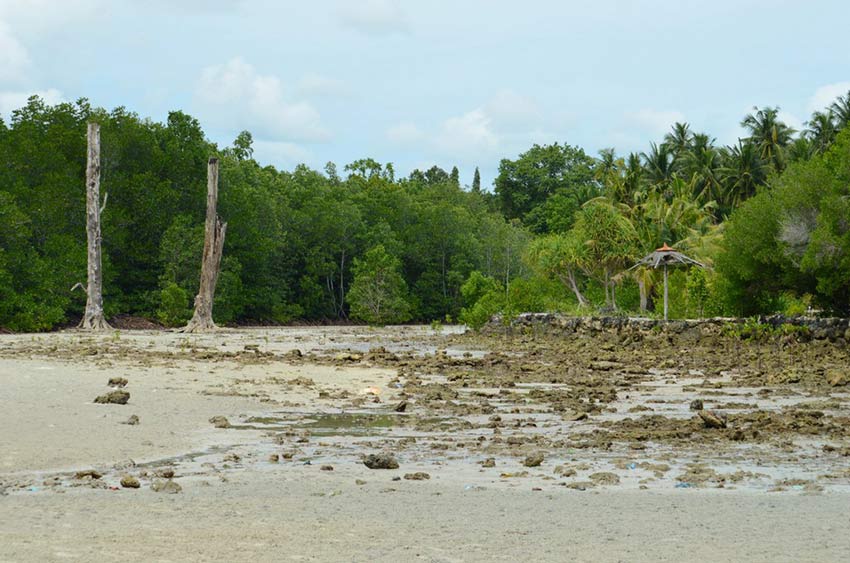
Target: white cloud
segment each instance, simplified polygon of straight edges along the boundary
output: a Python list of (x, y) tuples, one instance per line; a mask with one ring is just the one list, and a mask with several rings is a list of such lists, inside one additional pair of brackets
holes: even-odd
[(414, 143), (420, 140), (424, 137), (424, 133), (413, 123), (408, 121), (399, 123), (389, 128), (386, 132), (386, 137), (392, 142), (400, 144), (409, 144)]
[(444, 152), (456, 155), (480, 155), (494, 153), (499, 145), (499, 137), (493, 129), (492, 119), (483, 109), (479, 108), (462, 115), (445, 120), (435, 138), (435, 144), (437, 148)]
[(850, 81), (844, 81), (823, 86), (817, 89), (813, 95), (809, 100), (807, 108), (810, 114), (815, 111), (822, 111), (834, 102), (840, 96), (846, 95), (850, 89)]
[(536, 103), (533, 99), (516, 93), (510, 90), (501, 90), (484, 106), (484, 110), (499, 126), (517, 127), (528, 127), (541, 119), (541, 113)]
[(237, 57), (222, 65), (214, 65), (204, 69), (197, 87), (195, 100), (205, 119), (234, 131), (248, 129), (258, 138), (277, 141), (288, 140), (320, 141), (329, 139), (329, 132), (321, 125), (319, 112), (308, 102), (290, 102), (285, 99), (281, 81), (274, 75), (259, 74), (252, 65)]
[(308, 74), (299, 80), (296, 87), (298, 94), (305, 96), (334, 96), (346, 94), (347, 90), (346, 84), (341, 80), (317, 74)]
[(58, 104), (66, 101), (61, 92), (55, 89), (50, 89), (46, 90), (32, 92), (30, 91), (0, 91), (0, 115), (8, 117), (14, 109), (18, 109), (26, 105), (27, 101), (30, 96), (36, 95), (42, 98), (47, 104), (52, 105)]
[(798, 131), (804, 130), (805, 126), (802, 120), (796, 116), (788, 112), (780, 110), (777, 114), (777, 116), (782, 122)]
[(394, 33), (404, 33), (408, 31), (408, 25), (406, 15), (401, 7), (401, 2), (397, 0), (345, 0), (339, 14), (341, 20), (344, 25), (357, 31), (370, 35), (386, 35)]
[(0, 84), (21, 81), (25, 76), (30, 64), (29, 56), (25, 47), (14, 37), (9, 28), (1, 19), (0, 21)]
[(675, 122), (685, 122), (685, 117), (681, 112), (674, 110), (658, 110), (647, 108), (626, 115), (628, 121), (639, 128), (651, 134), (660, 136), (669, 131)]

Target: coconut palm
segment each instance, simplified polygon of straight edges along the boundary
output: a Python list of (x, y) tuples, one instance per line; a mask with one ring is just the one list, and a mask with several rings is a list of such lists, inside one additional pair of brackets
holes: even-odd
[(802, 134), (813, 143), (814, 147), (817, 152), (822, 152), (833, 142), (838, 130), (836, 126), (836, 116), (832, 109), (827, 109), (825, 112), (817, 111), (813, 113), (809, 121), (806, 122), (807, 128)]
[(835, 124), (837, 129), (842, 129), (850, 124), (850, 90), (844, 95), (839, 97), (831, 104), (829, 109), (835, 115)]
[(675, 156), (677, 156), (686, 150), (690, 144), (692, 135), (689, 124), (687, 123), (676, 122), (673, 126), (671, 132), (666, 134), (664, 138), (664, 144), (671, 148)]
[(754, 106), (755, 113), (749, 114), (742, 120), (741, 124), (750, 134), (749, 140), (757, 146), (761, 157), (764, 161), (772, 164), (778, 172), (785, 168), (785, 148), (791, 141), (794, 130), (778, 118), (779, 107), (773, 107), (759, 108)]
[(765, 184), (768, 173), (768, 167), (762, 159), (757, 148), (753, 143), (739, 140), (737, 145), (726, 148), (724, 162), (719, 171), (723, 179), (724, 188), (721, 200), (723, 209), (727, 212), (740, 205), (741, 202), (755, 194), (758, 187)]
[(704, 202), (715, 201), (719, 200), (721, 196), (721, 184), (719, 172), (720, 164), (720, 156), (713, 144), (715, 140), (704, 134), (694, 134), (690, 143), (681, 157), (680, 174), (685, 178), (691, 178), (694, 183), (694, 197)]
[(665, 144), (658, 145), (655, 143), (651, 143), (649, 153), (641, 153), (644, 163), (645, 175), (650, 185), (656, 186), (660, 186), (670, 181), (674, 172), (674, 168), (675, 156), (671, 147)]

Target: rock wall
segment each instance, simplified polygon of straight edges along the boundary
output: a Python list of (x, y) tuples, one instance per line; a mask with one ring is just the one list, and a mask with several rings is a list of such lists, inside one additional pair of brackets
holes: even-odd
[(494, 316), (489, 323), (482, 328), (482, 332), (492, 334), (516, 333), (553, 334), (580, 336), (616, 335), (623, 338), (630, 337), (643, 340), (648, 337), (663, 338), (671, 342), (680, 341), (692, 341), (704, 338), (711, 339), (722, 337), (750, 338), (760, 336), (767, 338), (792, 335), (797, 341), (822, 340), (845, 346), (850, 342), (850, 318), (828, 318), (786, 317), (779, 315), (750, 318), (715, 318), (695, 320), (681, 320), (667, 321), (645, 318), (613, 317), (576, 317), (553, 313), (522, 313), (508, 323), (499, 315)]

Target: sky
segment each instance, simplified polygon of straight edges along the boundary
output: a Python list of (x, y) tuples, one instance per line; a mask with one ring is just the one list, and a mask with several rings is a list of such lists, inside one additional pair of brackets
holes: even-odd
[(53, 103), (86, 97), (96, 106), (121, 107), (162, 122), (171, 110), (183, 110), (199, 119), (209, 139), (228, 147), (242, 129), (253, 133), (256, 160), (287, 170), (301, 162), (320, 170), (328, 160), (341, 167), (359, 157), (394, 163), (397, 173), (438, 165), (448, 170), (457, 164), (463, 184), (471, 184), (474, 168), (480, 166), (484, 188), (491, 185), (501, 158), (515, 158), (533, 145), (557, 142), (580, 146), (592, 155), (609, 146), (620, 154), (647, 150), (650, 142), (660, 141), (673, 122), (684, 121), (729, 145), (743, 134), (738, 123), (755, 106), (780, 106), (782, 119), (799, 130), (810, 115), (850, 89), (850, 3), (845, 0), (523, 0), (77, 0), (0, 0), (0, 115), (5, 119), (33, 93)]

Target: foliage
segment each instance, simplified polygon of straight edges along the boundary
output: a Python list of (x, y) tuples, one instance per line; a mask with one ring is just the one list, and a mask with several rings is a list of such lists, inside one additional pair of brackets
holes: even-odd
[(387, 253), (383, 245), (378, 245), (366, 252), (363, 259), (354, 259), (354, 280), (349, 293), (352, 317), (373, 324), (398, 323), (410, 319), (410, 306), (407, 300), (407, 286), (400, 273), (401, 261)]
[(184, 325), (190, 319), (192, 312), (189, 306), (189, 296), (187, 292), (174, 282), (170, 282), (160, 291), (160, 304), (157, 310), (157, 318), (164, 326), (175, 327)]

